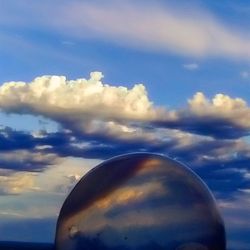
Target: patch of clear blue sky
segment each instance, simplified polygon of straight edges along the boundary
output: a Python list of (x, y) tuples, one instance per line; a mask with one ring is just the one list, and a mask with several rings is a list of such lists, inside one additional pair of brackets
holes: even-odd
[(59, 125), (55, 122), (40, 116), (24, 115), (10, 114), (0, 113), (0, 126), (4, 126), (10, 127), (15, 130), (27, 132), (33, 132), (41, 130), (45, 130), (48, 132), (54, 132), (58, 130)]

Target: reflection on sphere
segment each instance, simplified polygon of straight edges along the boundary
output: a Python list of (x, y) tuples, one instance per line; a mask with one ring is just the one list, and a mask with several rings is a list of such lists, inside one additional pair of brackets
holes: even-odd
[(149, 250), (225, 250), (225, 235), (223, 222), (219, 214), (214, 200), (204, 183), (189, 169), (177, 162), (159, 155), (144, 153), (138, 153), (116, 157), (101, 164), (85, 175), (76, 186), (66, 200), (61, 210), (57, 225), (56, 242), (56, 250), (63, 250)]

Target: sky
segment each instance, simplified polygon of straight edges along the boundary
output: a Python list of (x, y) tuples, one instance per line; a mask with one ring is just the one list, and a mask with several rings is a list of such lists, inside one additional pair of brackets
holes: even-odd
[(0, 0), (0, 240), (40, 241), (53, 242), (57, 217), (64, 200), (76, 182), (90, 169), (104, 160), (117, 155), (132, 152), (152, 152), (164, 154), (187, 165), (204, 180), (215, 196), (226, 226), (228, 249), (246, 250), (250, 248), (250, 222), (245, 219), (250, 217), (250, 89), (250, 2), (242, 0), (234, 1), (224, 0), (218, 1), (200, 0), (180, 1), (156, 0), (74, 0), (70, 1), (62, 0)]

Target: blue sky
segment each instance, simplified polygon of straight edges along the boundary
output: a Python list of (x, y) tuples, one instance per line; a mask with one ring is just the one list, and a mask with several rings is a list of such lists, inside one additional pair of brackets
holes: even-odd
[[(0, 200), (1, 240), (31, 240), (30, 231), (37, 230), (39, 236), (40, 221), (46, 221), (48, 232), (44, 237), (32, 239), (38, 241), (51, 241), (57, 215), (63, 201), (73, 184), (88, 170), (103, 160), (118, 154), (136, 151), (146, 151), (163, 153), (179, 160), (188, 165), (204, 179), (218, 200), (227, 228), (229, 249), (250, 249), (250, 241), (246, 235), (250, 233), (250, 224), (245, 219), (250, 213), (249, 209), (250, 201), (250, 147), (249, 143), (250, 119), (249, 95), (250, 79), (250, 4), (246, 1), (181, 1), (124, 1), (118, 0), (64, 1), (0, 0), (1, 13), (0, 18), (0, 132), (0, 164)], [(25, 228), (26, 222), (32, 225), (23, 234), (17, 235), (9, 227)], [(48, 208), (40, 204), (50, 204)]]

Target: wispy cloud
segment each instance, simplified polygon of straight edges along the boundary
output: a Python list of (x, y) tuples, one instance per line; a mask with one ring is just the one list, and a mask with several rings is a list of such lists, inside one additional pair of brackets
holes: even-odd
[(193, 71), (198, 69), (199, 67), (200, 66), (196, 63), (190, 63), (188, 64), (183, 64), (183, 67), (188, 70)]
[(0, 176), (0, 195), (15, 195), (19, 194), (23, 192), (33, 190), (31, 189), (35, 187), (34, 177), (32, 174), (28, 173), (15, 173), (8, 175)]
[[(18, 26), (29, 27), (32, 23), (51, 31), (56, 31), (69, 37), (75, 37), (81, 39), (104, 39), (111, 42), (125, 46), (130, 46), (140, 49), (150, 50), (162, 52), (171, 52), (183, 55), (189, 55), (198, 57), (223, 56), (221, 57), (248, 59), (250, 58), (250, 35), (248, 30), (237, 29), (233, 29), (230, 24), (225, 24), (211, 14), (204, 10), (194, 7), (192, 12), (185, 12), (178, 8), (167, 7), (166, 5), (137, 3), (130, 1), (125, 3), (120, 1), (98, 2), (94, 3), (89, 1), (82, 2), (78, 1), (65, 2), (64, 4), (58, 4), (56, 0), (55, 2), (36, 3), (31, 5), (26, 2), (16, 8), (5, 5), (8, 15), (3, 15), (0, 19), (0, 24), (9, 27)], [(26, 14), (32, 12), (32, 16)], [(16, 14), (18, 11), (18, 18)]]
[(249, 79), (250, 77), (250, 71), (242, 71), (240, 74), (241, 78), (244, 79)]

